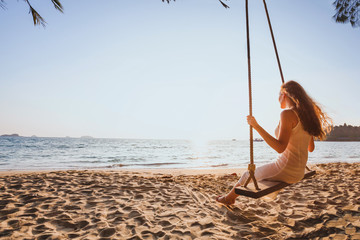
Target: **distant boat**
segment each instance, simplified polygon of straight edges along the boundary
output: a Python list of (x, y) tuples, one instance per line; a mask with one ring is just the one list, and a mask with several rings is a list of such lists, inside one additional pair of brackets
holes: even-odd
[(263, 142), (264, 140), (260, 138), (256, 138), (252, 141), (257, 142)]
[(236, 139), (232, 139), (232, 141), (236, 141)]

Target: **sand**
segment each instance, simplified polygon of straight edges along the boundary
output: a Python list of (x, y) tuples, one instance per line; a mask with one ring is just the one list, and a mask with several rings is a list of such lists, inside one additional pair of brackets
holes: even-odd
[(235, 205), (229, 208), (214, 201), (215, 197), (229, 190), (240, 176), (232, 175), (233, 169), (188, 171), (184, 170), (138, 171), (130, 170), (124, 171), (103, 171), (99, 170), (24, 172), (3, 172), (0, 176), (0, 239), (7, 239), (219, 239), (360, 239), (360, 163), (333, 163), (311, 166), (319, 172), (316, 176), (285, 188), (274, 200), (239, 197)]

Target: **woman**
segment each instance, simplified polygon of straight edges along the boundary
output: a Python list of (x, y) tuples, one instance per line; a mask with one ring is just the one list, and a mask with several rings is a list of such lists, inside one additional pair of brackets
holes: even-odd
[[(308, 151), (312, 152), (315, 148), (314, 143), (314, 138), (323, 139), (326, 137), (326, 133), (331, 129), (331, 120), (312, 99), (305, 91), (301, 85), (294, 81), (288, 81), (281, 86), (279, 98), (280, 106), (282, 110), (280, 117), (280, 121), (275, 131), (276, 139), (263, 129), (252, 116), (247, 116), (247, 121), (262, 137), (266, 143), (280, 154), (276, 161), (256, 168), (255, 173), (255, 177), (258, 181), (265, 179), (276, 181), (282, 181), (288, 183), (295, 183), (301, 180), (304, 176), (308, 155)], [(217, 197), (216, 201), (228, 205), (234, 204), (235, 200), (238, 196), (235, 192), (235, 187), (244, 185), (249, 175), (248, 170), (242, 176), (238, 182), (231, 191), (227, 195)]]

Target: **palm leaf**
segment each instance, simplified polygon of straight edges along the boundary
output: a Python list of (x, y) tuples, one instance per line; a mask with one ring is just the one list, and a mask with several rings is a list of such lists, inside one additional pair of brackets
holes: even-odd
[[(35, 26), (37, 25), (41, 25), (44, 27), (45, 27), (47, 23), (46, 22), (42, 16), (32, 7), (29, 0), (23, 0), (28, 4), (29, 8), (29, 13), (31, 13), (32, 14), (33, 22)], [(56, 9), (61, 12), (63, 13), (63, 7), (60, 2), (59, 0), (51, 0), (55, 8)], [(0, 2), (4, 2), (4, 0), (0, 0)]]
[(336, 13), (333, 17), (333, 19), (338, 23), (350, 23), (352, 27), (360, 27), (360, 19), (359, 15), (360, 7), (360, 0), (337, 0), (332, 3), (334, 4)]
[(51, 0), (55, 8), (56, 9), (61, 12), (63, 13), (63, 7), (59, 0)]
[(221, 0), (219, 0), (222, 5), (226, 8), (231, 8)]
[(40, 24), (44, 27), (46, 26), (46, 22), (36, 10), (30, 5), (30, 9), (29, 13), (31, 13), (33, 18), (34, 25), (37, 26), (35, 25), (40, 25)]
[(29, 8), (29, 14), (31, 13), (33, 18), (33, 22), (35, 26), (38, 25), (42, 25), (44, 28), (46, 24), (46, 22), (43, 18), (32, 6), (29, 1), (30, 0), (23, 0), (28, 4)]
[(5, 10), (6, 9), (4, 0), (0, 0), (0, 7)]

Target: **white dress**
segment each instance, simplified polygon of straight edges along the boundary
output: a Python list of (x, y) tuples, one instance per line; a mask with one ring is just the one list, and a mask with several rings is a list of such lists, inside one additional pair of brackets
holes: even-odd
[[(288, 183), (295, 183), (301, 180), (304, 176), (306, 165), (308, 158), (308, 147), (311, 137), (303, 128), (301, 123), (299, 119), (298, 123), (292, 130), (288, 144), (284, 152), (279, 155), (276, 161), (271, 163), (260, 166), (255, 169), (255, 178), (259, 181), (264, 179), (268, 179), (274, 181), (280, 181)], [(247, 170), (242, 176), (236, 185), (239, 186), (244, 185), (249, 175)], [(278, 137), (278, 127), (275, 132), (276, 137)]]

